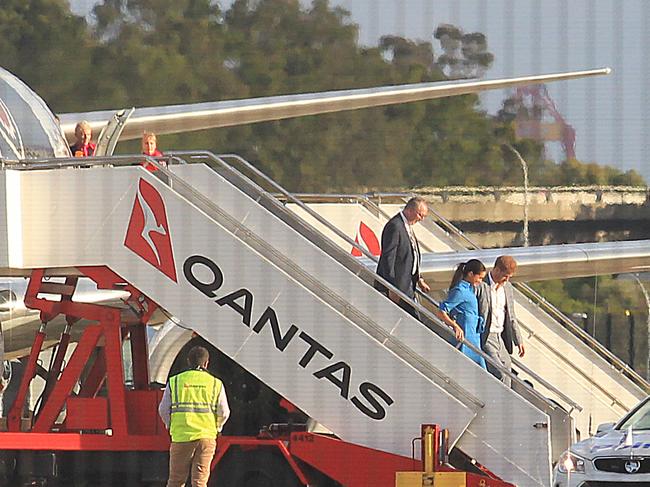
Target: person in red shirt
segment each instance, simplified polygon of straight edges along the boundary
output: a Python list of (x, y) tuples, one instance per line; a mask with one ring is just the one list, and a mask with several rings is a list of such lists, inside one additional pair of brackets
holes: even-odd
[(69, 147), (73, 157), (88, 157), (94, 155), (96, 146), (95, 143), (91, 142), (92, 134), (92, 130), (89, 123), (86, 121), (80, 121), (75, 128), (75, 133), (76, 143)]
[[(155, 134), (151, 132), (144, 132), (142, 138), (142, 154), (153, 157), (162, 157), (163, 153), (157, 148), (157, 139)], [(143, 161), (141, 164), (148, 170), (153, 172), (157, 170), (153, 165)]]

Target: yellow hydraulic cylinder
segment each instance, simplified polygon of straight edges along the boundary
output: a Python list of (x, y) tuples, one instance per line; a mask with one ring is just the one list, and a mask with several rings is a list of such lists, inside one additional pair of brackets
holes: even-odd
[(424, 428), (423, 442), (422, 440), (423, 447), (424, 469), (424, 473), (434, 473), (434, 452), (435, 451), (434, 444), (435, 439), (434, 430), (430, 425)]
[(423, 425), (421, 440), (424, 472), (396, 472), (396, 487), (467, 487), (465, 472), (435, 472), (436, 452), (437, 452), (436, 443), (438, 439), (434, 426)]

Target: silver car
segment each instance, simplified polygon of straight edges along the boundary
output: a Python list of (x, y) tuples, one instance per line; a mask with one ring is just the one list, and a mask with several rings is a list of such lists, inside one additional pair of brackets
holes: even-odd
[(562, 454), (554, 469), (553, 487), (639, 487), (650, 486), (650, 396), (640, 403), (617, 423), (607, 423), (599, 426), (595, 436), (575, 444)]

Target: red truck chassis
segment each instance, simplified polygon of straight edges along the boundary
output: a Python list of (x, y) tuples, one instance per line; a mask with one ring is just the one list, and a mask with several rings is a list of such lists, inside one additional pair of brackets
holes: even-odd
[[(0, 432), (0, 485), (116, 485), (119, 480), (126, 485), (165, 485), (169, 436), (156, 411), (163, 391), (149, 382), (146, 324), (158, 305), (104, 266), (78, 268), (80, 273), (94, 280), (100, 289), (121, 289), (130, 293), (123, 308), (72, 301), (78, 277), (67, 277), (63, 283), (47, 280), (44, 269), (32, 272), (25, 299), (26, 306), (40, 311), (42, 325), (35, 336), (14, 404), (7, 414), (7, 431)], [(415, 485), (406, 480), (417, 477), (419, 473), (462, 475), (466, 486), (495, 487), (510, 486), (486, 470), (481, 474), (460, 472), (445, 465), (445, 436), (437, 425), (423, 425), (421, 451), (429, 450), (429, 463), (348, 443), (330, 436), (288, 429), (277, 435), (261, 435), (257, 437), (220, 436), (213, 466), (212, 482), (218, 485), (337, 486), (395, 486), (397, 472), (410, 472), (396, 485)], [(46, 340), (46, 324), (59, 315), (64, 316), (68, 325), (56, 344), (56, 351), (48, 371), (37, 362)], [(46, 381), (36, 414), (25, 419), (23, 412), (30, 384), (38, 374)], [(132, 387), (125, 387), (124, 342), (129, 339), (134, 380)], [(64, 359), (71, 341), (71, 330), (80, 319), (87, 323), (66, 365)]]

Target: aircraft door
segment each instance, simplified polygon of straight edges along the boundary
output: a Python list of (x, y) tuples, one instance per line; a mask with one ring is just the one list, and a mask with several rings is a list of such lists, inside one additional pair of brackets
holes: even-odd
[(133, 107), (129, 109), (124, 109), (117, 111), (102, 130), (98, 138), (94, 156), (108, 156), (113, 155), (114, 149), (125, 126), (128, 119), (136, 109)]

